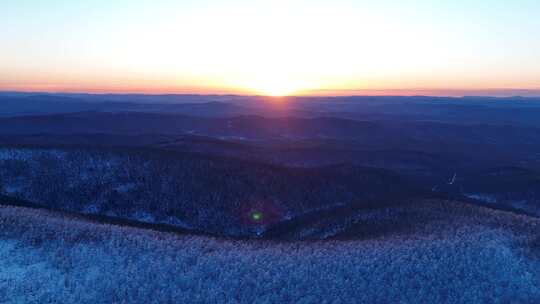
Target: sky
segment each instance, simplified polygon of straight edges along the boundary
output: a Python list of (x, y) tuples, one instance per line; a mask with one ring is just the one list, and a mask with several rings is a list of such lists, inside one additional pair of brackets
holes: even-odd
[(115, 0), (1, 0), (0, 8), (0, 90), (7, 91), (170, 93), (293, 95), (481, 95), (505, 96), (509, 95), (540, 96), (540, 1), (536, 0), (444, 0), (375, 1), (355, 0), (260, 1), (254, 0), (211, 1), (207, 0)]

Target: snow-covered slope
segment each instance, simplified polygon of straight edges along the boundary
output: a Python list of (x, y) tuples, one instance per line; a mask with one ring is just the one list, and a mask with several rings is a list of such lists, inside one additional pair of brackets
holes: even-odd
[(285, 303), (491, 303), (495, 302), (536, 303), (540, 300), (540, 219), (463, 204), (458, 202), (426, 201), (411, 207), (414, 211), (398, 214), (396, 219), (410, 229), (388, 230), (354, 239), (305, 242), (245, 241), (176, 234), (94, 223), (48, 211), (9, 207), (0, 208), (0, 303)]

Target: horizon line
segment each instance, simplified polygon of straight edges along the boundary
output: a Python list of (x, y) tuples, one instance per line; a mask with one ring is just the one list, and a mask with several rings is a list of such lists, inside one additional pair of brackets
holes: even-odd
[[(471, 90), (449, 89), (445, 90), (433, 89), (419, 89), (411, 90), (401, 89), (379, 90), (329, 90), (324, 89), (312, 91), (329, 92), (341, 92), (345, 94), (295, 94), (279, 96), (266, 95), (262, 94), (236, 93), (232, 92), (228, 93), (224, 92), (207, 93), (201, 92), (160, 92), (156, 91), (152, 92), (132, 91), (121, 92), (113, 91), (96, 92), (91, 90), (87, 91), (43, 91), (39, 90), (35, 91), (31, 90), (27, 91), (23, 90), (0, 90), (0, 94), (21, 94), (64, 95), (83, 95), (104, 96), (108, 95), (127, 96), (131, 95), (134, 96), (226, 96), (247, 97), (280, 98), (322, 98), (367, 97), (421, 97), (444, 98), (498, 98), (502, 99), (515, 98), (540, 98), (540, 89), (489, 89)], [(508, 91), (516, 93), (527, 93), (526, 95), (514, 94), (474, 94), (476, 92), (482, 92), (486, 93), (491, 91), (493, 92), (497, 91), (501, 92)], [(433, 93), (438, 91), (457, 92), (463, 93), (468, 92), (473, 94), (422, 94), (421, 91)], [(408, 92), (412, 94), (386, 94), (383, 92)], [(346, 94), (347, 92), (364, 92), (368, 94)], [(374, 92), (377, 94), (369, 94), (369, 92)]]

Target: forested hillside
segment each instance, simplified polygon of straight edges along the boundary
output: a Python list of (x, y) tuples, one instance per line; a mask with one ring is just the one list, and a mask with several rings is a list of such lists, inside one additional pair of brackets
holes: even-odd
[(308, 242), (243, 241), (188, 235), (180, 235), (94, 223), (50, 212), (0, 206), (0, 302), (17, 303), (194, 303), (434, 303), (537, 303), (540, 299), (540, 223), (538, 219), (472, 206), (457, 202), (429, 201), (412, 204), (408, 213), (396, 218), (405, 229), (388, 230), (379, 234), (365, 233), (361, 238)]
[(223, 158), (209, 157), (199, 155), (152, 150), (86, 149), (5, 148), (0, 150), (0, 193), (55, 209), (105, 215), (156, 223), (165, 223), (225, 235), (256, 235), (264, 233), (266, 227), (316, 210), (353, 205), (357, 208), (382, 207), (419, 194), (417, 189), (390, 172), (380, 169), (338, 165), (311, 169), (274, 166)]

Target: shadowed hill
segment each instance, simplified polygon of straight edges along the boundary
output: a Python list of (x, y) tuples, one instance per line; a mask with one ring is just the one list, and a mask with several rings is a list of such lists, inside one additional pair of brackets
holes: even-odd
[[(339, 165), (317, 168), (290, 168), (229, 159), (151, 150), (93, 149), (51, 149), (5, 148), (0, 151), (0, 192), (21, 199), (56, 209), (120, 217), (153, 223), (162, 223), (227, 235), (254, 235), (264, 231), (268, 225), (317, 209), (359, 202), (359, 207), (382, 206), (421, 193), (417, 188), (394, 174), (386, 170), (345, 165)], [(261, 214), (256, 219), (253, 214)]]

